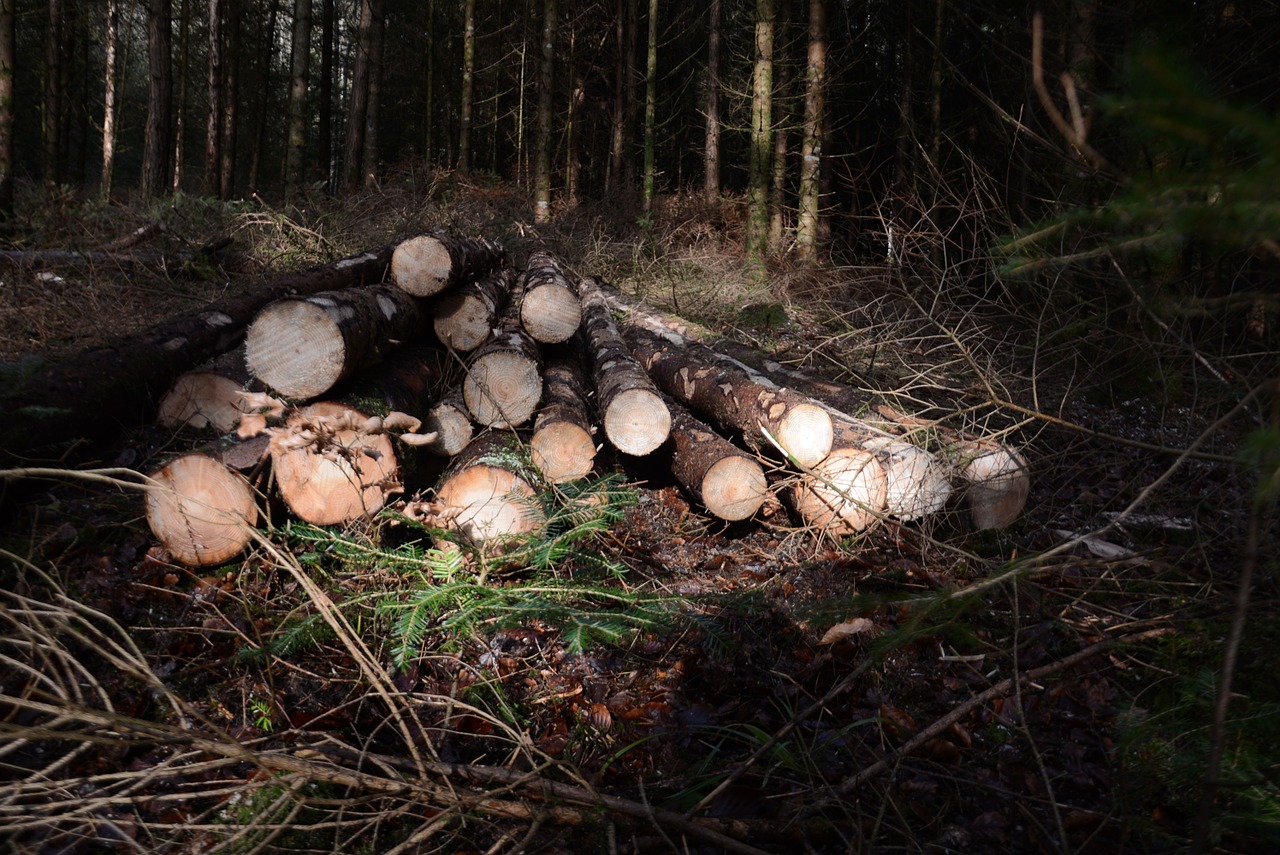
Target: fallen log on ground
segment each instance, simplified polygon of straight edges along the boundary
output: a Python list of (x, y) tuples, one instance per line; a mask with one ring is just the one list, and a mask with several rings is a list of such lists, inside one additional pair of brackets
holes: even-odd
[(160, 426), (173, 429), (187, 427), (197, 430), (209, 428), (220, 434), (228, 433), (236, 428), (245, 412), (239, 404), (245, 399), (245, 391), (241, 382), (220, 372), (205, 370), (195, 370), (180, 375), (161, 398), (157, 406), (156, 421)]
[(402, 290), (417, 297), (430, 297), (507, 264), (507, 255), (501, 245), (494, 241), (461, 237), (442, 231), (436, 231), (405, 240), (397, 246), (391, 260), (391, 278), (393, 283)]
[(586, 381), (576, 359), (558, 357), (548, 361), (543, 374), (544, 392), (530, 444), (532, 461), (551, 484), (558, 484), (582, 478), (590, 473), (594, 465), (595, 453), (594, 429), (587, 400)]
[(671, 434), (675, 448), (672, 464), (672, 473), (703, 507), (719, 518), (728, 521), (739, 521), (749, 518), (759, 510), (768, 495), (768, 483), (762, 467), (757, 461), (717, 434), (678, 404), (666, 402), (672, 417)]
[(587, 278), (580, 283), (583, 337), (597, 396), (597, 405), (606, 435), (615, 448), (627, 454), (639, 456), (647, 455), (665, 442), (671, 429), (671, 417), (666, 404), (653, 381), (632, 354), (623, 340), (605, 302), (597, 278)]
[(861, 531), (873, 524), (885, 514), (888, 483), (885, 472), (872, 453), (860, 448), (838, 446), (823, 460), (797, 478), (796, 482), (788, 487), (784, 495), (802, 520), (809, 526), (822, 533), (839, 537)]
[(218, 565), (239, 554), (251, 542), (259, 514), (257, 496), (251, 482), (241, 472), (255, 470), (267, 457), (268, 439), (263, 436), (243, 442), (224, 440), (207, 447), (203, 451), (184, 454), (169, 461), (149, 474), (154, 484), (145, 495), (146, 521), (157, 540), (177, 562), (194, 567)]
[(287, 397), (306, 400), (323, 394), (342, 380), (384, 358), (397, 347), (420, 336), (426, 320), (422, 303), (405, 292), (389, 286), (372, 286), (277, 300), (264, 308), (249, 327), (246, 338), (246, 363), (250, 372), (270, 388)]
[(318, 402), (297, 409), (286, 419), (284, 428), (271, 438), (271, 455), (276, 486), (281, 498), (294, 514), (304, 521), (317, 525), (341, 524), (368, 517), (380, 510), (400, 487), (397, 457), (390, 438), (386, 433), (373, 433), (367, 426), (371, 418), (349, 406), (332, 402)]
[(471, 352), (485, 343), (491, 336), (501, 314), (508, 302), (515, 274), (511, 268), (505, 267), (483, 274), (440, 296), (433, 306), (433, 326), (437, 337), (447, 348), (463, 353)]
[(529, 257), (523, 277), (522, 298), (520, 302), (520, 318), (523, 328), (537, 341), (544, 344), (557, 344), (565, 342), (576, 332), (581, 322), (582, 313), (578, 293), (554, 258), (545, 252), (535, 252)]
[(470, 355), (462, 391), (467, 408), (478, 424), (496, 428), (519, 427), (531, 418), (542, 395), (542, 358), (538, 344), (520, 325), (519, 308), (523, 278), (514, 285), (511, 300), (501, 316), (499, 329), (493, 338)]
[(724, 429), (741, 431), (747, 439), (763, 448), (772, 448), (773, 441), (802, 467), (813, 467), (831, 451), (833, 435), (832, 420), (827, 410), (801, 395), (753, 380), (748, 372), (714, 360), (702, 350), (675, 341), (675, 336), (661, 337), (647, 330), (632, 326), (624, 326), (622, 332), (631, 352), (663, 391), (692, 410), (707, 417)]
[(539, 530), (546, 521), (535, 494), (533, 477), (513, 435), (503, 431), (490, 431), (476, 437), (456, 458), (444, 475), (436, 492), (434, 509), (437, 523), (456, 530), (471, 544), (498, 551), (514, 537)]
[(380, 281), (385, 277), (394, 246), (390, 245), (273, 279), (256, 291), (225, 300), (197, 313), (167, 321), (33, 373), (0, 400), (0, 456), (14, 458), (36, 455), (64, 456), (71, 441), (84, 439), (96, 442), (115, 436), (122, 427), (139, 425), (150, 419), (157, 397), (166, 391), (177, 376), (234, 347), (244, 335), (244, 330), (262, 307), (282, 297), (345, 288)]
[(426, 446), (427, 450), (439, 456), (451, 457), (460, 453), (471, 441), (474, 435), (474, 430), (469, 412), (464, 401), (461, 383), (448, 390), (429, 411), (424, 421), (422, 431), (436, 434), (436, 439)]

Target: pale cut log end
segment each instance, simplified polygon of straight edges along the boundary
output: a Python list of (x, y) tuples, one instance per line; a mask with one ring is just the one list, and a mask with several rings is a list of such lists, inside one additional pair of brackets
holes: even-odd
[(410, 294), (421, 297), (431, 296), (446, 288), (452, 269), (452, 259), (446, 246), (436, 236), (422, 235), (401, 242), (393, 252), (390, 270), (391, 279), (400, 288)]
[(861, 531), (873, 523), (885, 507), (888, 490), (886, 474), (872, 453), (852, 448), (838, 448), (799, 479), (799, 483), (789, 491), (792, 503), (800, 517), (809, 525), (836, 537)]
[(759, 510), (768, 495), (767, 479), (759, 463), (744, 456), (732, 456), (717, 461), (707, 472), (703, 479), (701, 497), (703, 504), (712, 514), (726, 521), (739, 521), (749, 518)]
[(450, 510), (451, 524), (470, 542), (477, 545), (499, 545), (510, 538), (539, 530), (546, 520), (538, 508), (533, 488), (521, 477), (506, 469), (486, 464), (476, 464), (467, 467), (447, 479), (437, 491), (437, 502)]
[(887, 481), (886, 513), (902, 521), (910, 521), (941, 511), (953, 492), (948, 470), (930, 453), (916, 446), (891, 438), (876, 438), (865, 442), (861, 447), (881, 454)]
[(345, 364), (346, 346), (339, 326), (323, 309), (304, 300), (285, 300), (266, 306), (250, 326), (246, 336), (246, 365), (251, 374), (276, 391), (288, 397), (303, 399), (314, 397), (328, 390), (341, 379)]
[(162, 427), (175, 428), (185, 426), (197, 429), (209, 427), (219, 433), (227, 433), (233, 430), (240, 421), (242, 413), (237, 404), (244, 394), (241, 384), (225, 375), (210, 371), (192, 371), (180, 375), (158, 403), (157, 421)]
[(1014, 522), (1022, 513), (1030, 492), (1030, 472), (1025, 459), (1015, 451), (995, 443), (975, 442), (972, 450), (975, 454), (960, 471), (959, 476), (968, 483), (965, 494), (973, 526), (979, 530), (1005, 527)]
[(481, 299), (473, 295), (455, 292), (443, 295), (435, 306), (433, 325), (437, 338), (448, 348), (463, 353), (468, 353), (486, 342), (491, 335), (494, 318)]
[(552, 284), (544, 284), (527, 292), (522, 300), (520, 310), (521, 324), (534, 339), (543, 343), (552, 344), (565, 342), (577, 331), (582, 319), (581, 303), (577, 294), (567, 286)]
[(634, 388), (622, 392), (613, 399), (604, 415), (604, 426), (606, 435), (615, 448), (627, 454), (641, 456), (651, 453), (664, 443), (670, 434), (672, 421), (671, 414), (661, 396), (647, 389)]
[(497, 428), (518, 427), (531, 418), (542, 395), (542, 379), (536, 364), (518, 353), (507, 351), (498, 351), (487, 355), (472, 364), (463, 386), (464, 399), (468, 409), (479, 424)]
[(530, 441), (531, 456), (534, 464), (548, 481), (554, 484), (564, 483), (586, 477), (594, 466), (595, 447), (592, 435), (580, 426), (566, 421), (559, 421), (535, 432)]
[(245, 478), (214, 458), (203, 454), (187, 454), (172, 461), (150, 475), (159, 485), (147, 492), (145, 502), (147, 520), (151, 531), (176, 561), (188, 566), (207, 566), (219, 564), (239, 554), (252, 539), (252, 531), (258, 520), (258, 511), (253, 489)]
[(296, 447), (279, 441), (273, 445), (272, 460), (276, 483), (282, 499), (299, 518), (315, 525), (341, 524), (370, 516), (382, 508), (391, 492), (398, 488), (398, 465), (392, 441), (387, 434), (369, 434), (343, 427), (335, 430), (330, 425), (349, 424), (365, 418), (343, 404), (321, 402), (300, 409), (285, 426), (294, 431), (310, 431), (317, 436), (314, 442)]
[(426, 448), (431, 452), (439, 456), (450, 457), (457, 455), (472, 441), (474, 430), (470, 417), (457, 406), (451, 403), (442, 403), (433, 408), (428, 415), (424, 428), (437, 434), (437, 440)]
[(832, 449), (834, 430), (830, 414), (818, 404), (801, 403), (790, 407), (780, 421), (775, 437), (784, 450), (802, 467), (812, 468), (826, 458)]

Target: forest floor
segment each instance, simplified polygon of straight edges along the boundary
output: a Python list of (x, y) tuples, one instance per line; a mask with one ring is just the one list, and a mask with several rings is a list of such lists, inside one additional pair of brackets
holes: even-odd
[[(492, 566), (476, 585), (476, 563), (431, 578), (413, 532), (385, 517), (341, 532), (279, 525), (237, 563), (195, 573), (166, 561), (141, 519), (139, 494), (71, 473), (28, 492), (1, 532), (0, 837), (17, 851), (331, 852), (1093, 852), (1178, 851), (1194, 834), (1212, 741), (1210, 727), (1238, 575), (1250, 556), (1264, 556), (1242, 645), (1211, 841), (1219, 851), (1272, 852), (1280, 837), (1280, 791), (1273, 746), (1280, 741), (1280, 698), (1268, 652), (1280, 638), (1272, 523), (1249, 549), (1253, 474), (1238, 461), (1246, 437), (1266, 421), (1247, 394), (1275, 367), (1272, 349), (1225, 347), (1189, 356), (1183, 342), (1144, 322), (1104, 324), (1061, 294), (1009, 291), (978, 271), (868, 267), (774, 268), (763, 284), (744, 275), (734, 217), (681, 200), (667, 200), (645, 232), (613, 210), (581, 208), (536, 228), (515, 189), (420, 171), (343, 206), (325, 199), (285, 211), (180, 198), (161, 208), (74, 206), (26, 221), (24, 245), (90, 249), (157, 219), (167, 228), (144, 246), (174, 260), (222, 235), (235, 243), (197, 265), (117, 269), (5, 268), (0, 275), (0, 359), (9, 369), (68, 354), (250, 288), (263, 278), (441, 226), (501, 240), (517, 259), (543, 246), (579, 275), (601, 275), (618, 288), (787, 362), (882, 396), (903, 409), (997, 436), (1025, 450), (1034, 481), (1023, 517), (1003, 531), (969, 532), (956, 515), (879, 527), (839, 542), (803, 529), (773, 500), (751, 521), (729, 525), (702, 517), (659, 461), (610, 461), (602, 526), (544, 569)], [(98, 456), (97, 464), (145, 469), (174, 439), (144, 425)], [(405, 653), (404, 604), (422, 602), (437, 594)]]

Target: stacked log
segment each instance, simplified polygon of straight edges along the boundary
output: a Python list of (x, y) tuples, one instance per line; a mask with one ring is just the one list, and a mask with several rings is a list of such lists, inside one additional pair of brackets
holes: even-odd
[(429, 297), (466, 282), (506, 264), (507, 258), (505, 250), (498, 243), (483, 239), (465, 238), (442, 231), (436, 231), (405, 240), (396, 246), (390, 262), (390, 275), (393, 283), (407, 293), (417, 297)]
[(443, 294), (435, 303), (433, 325), (437, 337), (447, 348), (462, 353), (469, 353), (488, 341), (509, 298), (514, 274), (510, 267), (493, 270)]
[(581, 322), (581, 308), (578, 293), (554, 258), (545, 252), (535, 252), (529, 258), (523, 278), (522, 298), (520, 302), (520, 321), (523, 328), (535, 340), (543, 344), (557, 344), (565, 342), (577, 332)]
[(467, 375), (463, 385), (463, 395), (468, 410), (479, 425), (498, 428), (514, 428), (525, 424), (532, 416), (542, 395), (542, 359), (539, 345), (520, 324), (520, 310), (524, 289), (523, 275), (514, 286), (511, 302), (501, 316), (496, 334), (484, 345), (472, 353), (467, 365)]
[(499, 551), (515, 537), (539, 530), (545, 522), (534, 486), (536, 479), (527, 469), (523, 456), (510, 435), (500, 431), (490, 431), (477, 436), (456, 458), (441, 480), (436, 496), (438, 523), (453, 529), (474, 545)]
[(595, 445), (590, 407), (587, 398), (587, 382), (576, 359), (561, 356), (548, 361), (544, 374), (544, 395), (530, 442), (530, 450), (533, 462), (551, 484), (559, 484), (583, 478), (591, 472), (595, 457)]
[(744, 520), (754, 515), (763, 504), (768, 494), (767, 479), (760, 463), (714, 432), (709, 426), (693, 417), (688, 411), (673, 402), (667, 402), (672, 418), (671, 433), (675, 447), (671, 472), (703, 507), (720, 519), (733, 522)]

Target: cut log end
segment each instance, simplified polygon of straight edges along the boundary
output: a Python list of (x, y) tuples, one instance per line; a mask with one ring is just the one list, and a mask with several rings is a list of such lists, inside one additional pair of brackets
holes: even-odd
[(594, 467), (595, 447), (591, 434), (580, 425), (561, 420), (535, 432), (530, 442), (531, 457), (534, 463), (548, 481), (554, 484), (564, 483), (586, 477)]
[(732, 456), (717, 461), (707, 472), (703, 479), (700, 499), (709, 512), (726, 521), (739, 521), (749, 518), (759, 510), (768, 495), (767, 479), (760, 465), (755, 461), (746, 457)]
[(656, 392), (643, 388), (634, 388), (622, 392), (612, 399), (604, 415), (604, 426), (606, 435), (615, 448), (627, 454), (638, 456), (647, 455), (662, 445), (670, 434), (672, 419), (666, 404)]
[(437, 494), (438, 503), (450, 509), (452, 525), (472, 544), (499, 545), (513, 537), (538, 530), (545, 520), (538, 509), (533, 488), (520, 476), (504, 468), (481, 463), (466, 467), (449, 478), (440, 487)]
[(826, 458), (832, 447), (834, 431), (830, 414), (818, 404), (800, 403), (789, 407), (777, 426), (775, 437), (786, 452), (803, 467), (812, 468)]
[(940, 511), (952, 495), (952, 488), (947, 469), (931, 454), (923, 449), (892, 438), (867, 440), (861, 447), (872, 451), (880, 457), (887, 479), (886, 513), (902, 521), (911, 521)]
[(421, 297), (431, 296), (443, 290), (448, 283), (452, 270), (453, 261), (448, 249), (438, 238), (430, 235), (422, 235), (402, 242), (395, 248), (391, 262), (391, 278), (397, 286), (408, 293)]
[(792, 502), (797, 512), (806, 523), (834, 536), (841, 536), (863, 530), (874, 522), (885, 507), (888, 485), (885, 472), (871, 453), (856, 448), (836, 448), (828, 457), (812, 468), (812, 474), (805, 474), (790, 492)]
[(507, 351), (496, 351), (473, 363), (463, 386), (464, 399), (468, 409), (479, 424), (501, 428), (521, 426), (532, 417), (542, 393), (542, 380), (537, 364), (518, 353)]
[(537, 341), (550, 344), (567, 341), (576, 331), (581, 323), (582, 313), (579, 297), (566, 285), (545, 284), (527, 292), (522, 300), (520, 312), (522, 326)]
[(494, 320), (493, 313), (478, 296), (462, 293), (450, 293), (441, 297), (435, 308), (433, 324), (437, 336), (446, 347), (460, 352), (467, 353), (479, 347), (490, 337)]
[(1015, 451), (994, 443), (980, 443), (974, 442), (974, 455), (958, 473), (968, 484), (965, 495), (969, 508), (972, 525), (979, 530), (1005, 527), (1014, 522), (1020, 515), (1026, 503), (1030, 489), (1030, 474), (1026, 461)]
[(253, 489), (245, 478), (214, 458), (203, 454), (188, 454), (174, 460), (150, 475), (158, 485), (147, 492), (145, 503), (147, 521), (154, 535), (176, 561), (189, 566), (207, 566), (219, 564), (239, 554), (249, 543), (258, 518), (258, 511)]
[(451, 457), (461, 452), (473, 439), (473, 426), (470, 418), (459, 401), (446, 400), (432, 408), (424, 424), (424, 430), (438, 434), (436, 440), (426, 447), (433, 454), (445, 457)]
[(244, 395), (241, 384), (225, 375), (210, 371), (192, 371), (179, 376), (160, 401), (157, 410), (157, 422), (164, 428), (190, 427), (199, 430), (208, 427), (219, 433), (227, 433), (234, 430), (243, 415), (237, 404)]
[(250, 372), (271, 388), (286, 396), (303, 399), (320, 395), (334, 385), (342, 377), (345, 365), (345, 342), (338, 324), (320, 307), (304, 300), (284, 300), (267, 306), (249, 327), (246, 337), (246, 363)]

